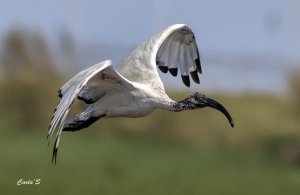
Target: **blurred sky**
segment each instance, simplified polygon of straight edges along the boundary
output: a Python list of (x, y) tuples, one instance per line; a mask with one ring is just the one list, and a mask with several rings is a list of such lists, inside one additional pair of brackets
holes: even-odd
[[(287, 75), (291, 67), (299, 67), (300, 55), (300, 0), (254, 0), (250, 1), (230, 0), (224, 1), (218, 0), (187, 0), (183, 1), (161, 0), (146, 1), (140, 0), (129, 0), (125, 1), (119, 0), (59, 0), (46, 1), (34, 0), (21, 1), (13, 0), (1, 0), (0, 13), (0, 38), (12, 27), (23, 27), (37, 30), (45, 34), (50, 42), (55, 42), (59, 33), (62, 29), (70, 31), (78, 43), (98, 43), (128, 45), (137, 45), (165, 27), (174, 23), (186, 23), (192, 28), (196, 35), (202, 59), (203, 69), (208, 76), (203, 76), (203, 81), (215, 89), (236, 90), (263, 90), (276, 91), (284, 87)], [(237, 77), (238, 81), (233, 79)]]

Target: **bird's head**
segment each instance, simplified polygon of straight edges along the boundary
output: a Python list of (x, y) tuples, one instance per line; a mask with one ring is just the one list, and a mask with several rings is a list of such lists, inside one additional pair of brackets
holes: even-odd
[(210, 107), (218, 110), (224, 114), (228, 120), (231, 126), (234, 127), (234, 123), (232, 118), (231, 116), (224, 106), (215, 100), (212, 99), (207, 97), (203, 94), (196, 92), (181, 102), (186, 106), (186, 109), (194, 109), (206, 107)]

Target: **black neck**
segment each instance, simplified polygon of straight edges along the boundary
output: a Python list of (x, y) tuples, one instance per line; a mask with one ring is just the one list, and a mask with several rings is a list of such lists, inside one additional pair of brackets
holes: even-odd
[(183, 99), (185, 100), (179, 101), (173, 104), (173, 109), (174, 107), (175, 111), (190, 110), (196, 109), (197, 107), (192, 102), (187, 99)]

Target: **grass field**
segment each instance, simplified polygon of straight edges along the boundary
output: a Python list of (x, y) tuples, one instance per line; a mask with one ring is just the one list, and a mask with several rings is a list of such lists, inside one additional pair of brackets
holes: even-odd
[[(280, 147), (286, 142), (286, 137), (296, 137), (298, 133), (297, 120), (293, 116), (285, 102), (271, 96), (249, 96), (223, 97), (214, 96), (227, 106), (235, 119), (236, 127), (231, 129), (221, 114), (208, 109), (200, 111), (176, 113), (166, 115), (166, 111), (157, 111), (148, 117), (139, 119), (114, 119), (101, 121), (93, 127), (82, 132), (70, 133), (64, 133), (59, 151), (57, 166), (51, 165), (52, 145), (47, 147), (46, 136), (47, 126), (42, 132), (19, 129), (2, 130), (2, 135), (0, 139), (0, 184), (1, 194), (106, 194), (150, 195), (181, 194), (222, 194), (264, 195), (300, 194), (300, 168), (293, 164), (286, 163), (277, 155)], [(40, 178), (40, 184), (16, 185), (20, 179), (36, 181)]]
[[(64, 140), (56, 167), (50, 163), (51, 148), (46, 147), (44, 137), (31, 136), (14, 137), (10, 139), (1, 138), (0, 149), (2, 158), (1, 163), (1, 178), (0, 182), (1, 194), (15, 194), (19, 192), (23, 194), (144, 194), (245, 194), (251, 195), (256, 194), (300, 194), (300, 169), (280, 162), (268, 153), (255, 151), (246, 153), (238, 150), (220, 149), (197, 149), (172, 143), (165, 143), (146, 139), (110, 138), (94, 138), (83, 134), (79, 136), (71, 135), (64, 136)], [(40, 179), (40, 185), (17, 185), (19, 179), (29, 180)]]

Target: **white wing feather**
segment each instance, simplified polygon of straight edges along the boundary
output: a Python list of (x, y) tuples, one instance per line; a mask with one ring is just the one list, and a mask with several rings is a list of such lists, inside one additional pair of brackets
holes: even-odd
[[(76, 75), (60, 88), (59, 95), (61, 99), (54, 112), (54, 114), (50, 124), (48, 133), (47, 138), (49, 142), (56, 128), (57, 132), (53, 151), (53, 155), (52, 162), (54, 159), (56, 163), (57, 152), (61, 135), (64, 125), (65, 120), (70, 110), (70, 108), (76, 97), (77, 99), (81, 95), (85, 97), (92, 97), (96, 95), (96, 93), (105, 93), (108, 89), (123, 90), (134, 87), (133, 86), (130, 81), (124, 78), (115, 71), (112, 65), (112, 62), (108, 60), (99, 63), (87, 69), (82, 71)], [(118, 84), (123, 84), (120, 88)]]
[(194, 82), (199, 83), (198, 73), (201, 73), (201, 69), (200, 58), (195, 39), (193, 32), (186, 26), (177, 26), (177, 28), (173, 29), (166, 39), (161, 43), (156, 56), (156, 62), (160, 69), (166, 74), (169, 70), (172, 75), (175, 76), (177, 75), (177, 70), (179, 69), (181, 73), (182, 79), (185, 85), (189, 87), (190, 85), (189, 75), (191, 75)]
[(169, 70), (172, 75), (176, 77), (178, 68), (181, 71), (182, 79), (185, 85), (189, 86), (189, 76), (190, 74), (196, 83), (199, 83), (198, 73), (201, 73), (201, 67), (199, 53), (194, 35), (190, 28), (183, 24), (176, 24), (168, 27), (151, 38), (142, 44), (135, 50), (117, 67), (118, 72), (129, 80), (155, 87), (157, 89), (158, 86), (164, 92), (164, 87), (157, 71), (157, 65), (165, 74)]

